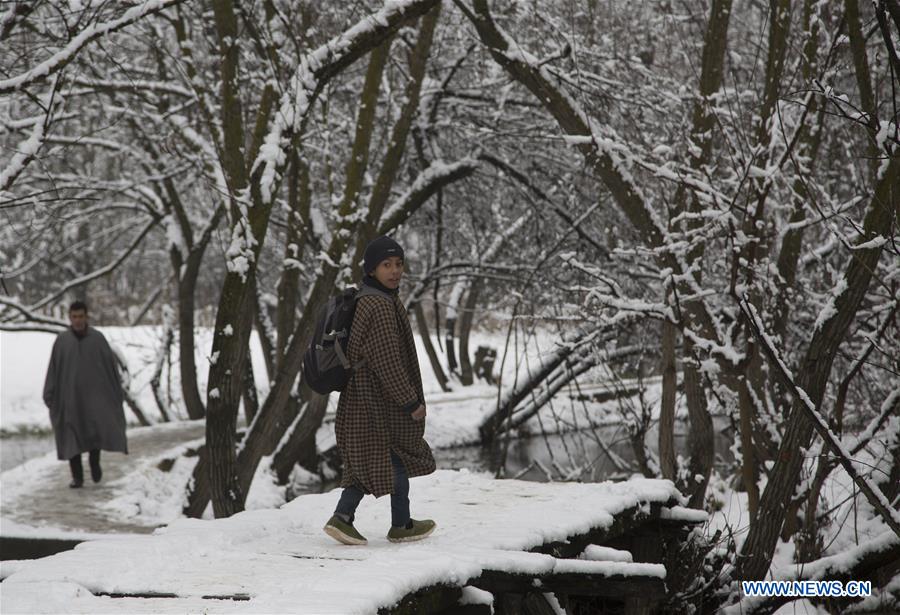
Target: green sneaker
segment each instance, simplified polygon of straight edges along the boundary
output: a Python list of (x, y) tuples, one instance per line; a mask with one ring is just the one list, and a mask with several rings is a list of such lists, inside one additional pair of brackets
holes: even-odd
[(344, 521), (334, 514), (323, 528), (324, 532), (341, 543), (349, 545), (367, 545), (367, 539), (358, 532), (352, 524)]
[(416, 520), (412, 520), (412, 527), (408, 529), (404, 527), (391, 527), (387, 535), (388, 541), (396, 543), (417, 541), (426, 538), (434, 531), (436, 524), (433, 520)]

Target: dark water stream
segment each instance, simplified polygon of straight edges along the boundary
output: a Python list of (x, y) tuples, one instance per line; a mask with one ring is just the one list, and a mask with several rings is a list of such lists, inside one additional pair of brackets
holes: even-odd
[[(539, 481), (572, 479), (587, 482), (597, 482), (613, 478), (627, 477), (637, 470), (634, 452), (625, 425), (612, 425), (590, 430), (515, 439), (510, 440), (504, 457), (505, 442), (500, 442), (489, 448), (473, 446), (439, 450), (434, 453), (439, 467), (451, 469), (465, 468), (495, 473), (503, 465), (502, 477)], [(727, 419), (714, 419), (716, 463), (722, 467), (734, 461), (731, 451), (732, 440), (727, 431)], [(686, 425), (677, 425), (675, 440), (677, 454), (686, 455), (687, 444)], [(646, 439), (647, 448), (656, 455), (658, 434), (654, 428)]]
[(55, 446), (52, 435), (30, 434), (17, 434), (15, 435), (6, 435), (0, 438), (0, 472), (4, 472), (33, 458), (38, 457), (55, 450)]

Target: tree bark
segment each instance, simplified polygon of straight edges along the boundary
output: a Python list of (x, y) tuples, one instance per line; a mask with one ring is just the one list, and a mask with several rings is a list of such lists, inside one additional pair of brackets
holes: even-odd
[(759, 502), (758, 477), (758, 467), (756, 457), (756, 447), (753, 436), (754, 432), (753, 422), (758, 419), (757, 403), (763, 403), (757, 394), (757, 389), (753, 384), (761, 382), (761, 358), (756, 344), (748, 339), (748, 354), (749, 358), (744, 380), (741, 384), (738, 394), (741, 452), (741, 475), (744, 489), (748, 497), (749, 524), (755, 524)]
[(677, 332), (676, 325), (665, 319), (662, 324), (661, 355), (662, 389), (658, 441), (660, 467), (663, 478), (675, 481), (677, 468), (674, 435), (677, 385), (677, 378), (675, 352)]
[(275, 370), (277, 338), (276, 332), (270, 317), (270, 312), (258, 283), (253, 287), (254, 306), (254, 322), (262, 352), (267, 381), (271, 381)]
[(693, 343), (685, 338), (684, 347), (686, 357), (683, 367), (684, 387), (690, 424), (688, 437), (689, 463), (689, 476), (682, 490), (689, 494), (688, 507), (693, 508), (704, 508), (705, 494), (712, 470), (714, 458), (714, 434), (711, 417), (707, 405), (706, 393), (702, 385), (701, 376), (693, 356)]
[(244, 409), (246, 422), (248, 426), (252, 423), (254, 417), (258, 411), (259, 404), (257, 391), (255, 383), (255, 378), (250, 349), (248, 344), (246, 356), (246, 368), (244, 374), (244, 385), (242, 393), (242, 398)]
[(283, 445), (275, 452), (272, 462), (272, 467), (275, 472), (280, 484), (286, 484), (294, 468), (298, 463), (309, 471), (313, 472), (317, 470), (317, 460), (316, 433), (321, 425), (327, 409), (329, 396), (310, 392), (310, 399), (305, 405), (303, 411), (293, 425)]
[(300, 261), (303, 251), (306, 235), (310, 232), (310, 205), (312, 197), (308, 165), (294, 152), (292, 158), (288, 191), (288, 202), (290, 206), (287, 221), (287, 234), (285, 240), (284, 261), (277, 288), (278, 302), (276, 319), (277, 341), (275, 366), (280, 365), (290, 334), (294, 327), (299, 294)]
[(431, 340), (424, 311), (419, 300), (414, 305), (414, 309), (415, 319), (421, 340), (425, 349), (434, 374), (442, 390), (446, 392), (450, 390), (448, 384), (447, 378)]
[(481, 284), (481, 278), (474, 276), (469, 287), (460, 322), (459, 351), (459, 357), (461, 373), (460, 379), (462, 384), (466, 386), (472, 385), (474, 381), (472, 365), (470, 361), (469, 344), (469, 338), (474, 318), (474, 312), (477, 302)]

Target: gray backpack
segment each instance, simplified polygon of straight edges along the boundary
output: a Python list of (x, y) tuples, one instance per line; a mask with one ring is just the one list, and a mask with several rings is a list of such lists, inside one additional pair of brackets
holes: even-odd
[(315, 392), (325, 395), (331, 392), (344, 390), (354, 370), (364, 364), (364, 360), (352, 366), (346, 355), (357, 300), (364, 295), (374, 295), (389, 296), (382, 291), (361, 283), (359, 290), (355, 287), (348, 287), (340, 294), (331, 298), (321, 312), (310, 344), (304, 356), (303, 369), (303, 380)]

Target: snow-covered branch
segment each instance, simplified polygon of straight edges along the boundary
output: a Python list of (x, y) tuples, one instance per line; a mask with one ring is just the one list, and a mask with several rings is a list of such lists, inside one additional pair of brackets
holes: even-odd
[(384, 234), (388, 233), (407, 220), (409, 216), (441, 188), (460, 179), (470, 176), (479, 166), (479, 162), (472, 158), (466, 158), (453, 163), (445, 163), (441, 161), (433, 161), (416, 179), (412, 186), (391, 205), (385, 211), (379, 224), (378, 234)]
[(0, 196), (9, 189), (28, 164), (36, 157), (38, 151), (47, 138), (47, 133), (51, 120), (54, 104), (54, 98), (59, 80), (55, 80), (43, 98), (42, 103), (45, 113), (35, 118), (31, 127), (31, 134), (15, 148), (15, 152), (9, 162), (0, 172)]
[(42, 80), (59, 71), (72, 61), (85, 46), (94, 40), (123, 28), (149, 15), (155, 14), (169, 7), (180, 3), (185, 0), (147, 0), (141, 4), (128, 9), (123, 15), (113, 20), (97, 23), (92, 23), (72, 38), (64, 48), (32, 68), (14, 77), (0, 81), (0, 93), (8, 93)]
[(432, 9), (439, 0), (391, 0), (377, 13), (365, 17), (359, 22), (336, 37), (302, 58), (287, 90), (282, 98), (266, 136), (251, 169), (251, 173), (258, 183), (262, 204), (270, 204), (274, 197), (276, 185), (280, 179), (288, 159), (287, 152), (291, 146), (295, 135), (301, 134), (312, 106), (321, 91), (331, 79), (382, 42), (389, 34)]

